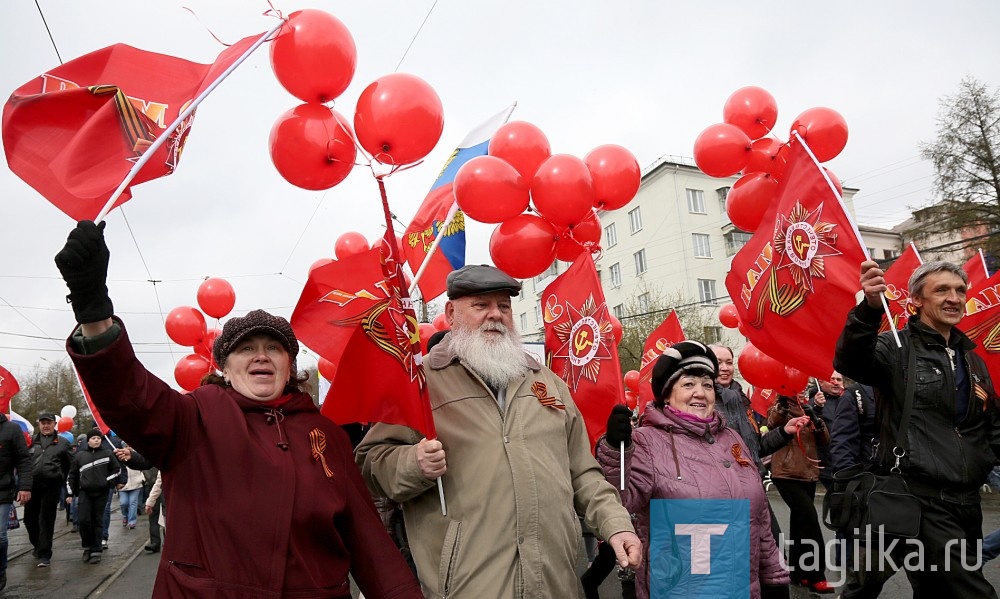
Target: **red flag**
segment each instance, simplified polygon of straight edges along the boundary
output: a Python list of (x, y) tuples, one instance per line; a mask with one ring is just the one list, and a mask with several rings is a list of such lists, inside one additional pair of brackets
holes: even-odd
[(963, 268), (967, 274), (969, 281), (969, 290), (977, 288), (986, 281), (989, 277), (988, 271), (982, 249), (978, 249), (976, 254), (971, 257), (965, 264)]
[(74, 369), (79, 386), (93, 418), (98, 428), (101, 430), (102, 434), (107, 435), (111, 429), (104, 421), (93, 402), (89, 393), (77, 371)]
[(754, 387), (751, 394), (750, 399), (751, 407), (754, 411), (763, 416), (767, 416), (769, 409), (773, 405), (777, 398), (777, 393), (770, 389), (761, 389)]
[[(904, 251), (885, 272), (884, 278), (887, 288), (885, 292), (885, 298), (897, 330), (902, 330), (905, 326), (910, 315), (916, 314), (916, 309), (911, 305), (908, 286), (910, 277), (915, 269), (922, 264), (922, 260), (914, 244), (911, 242)], [(887, 315), (883, 315), (879, 333), (889, 331), (889, 323)]]
[(657, 359), (668, 348), (674, 344), (686, 339), (676, 312), (672, 309), (663, 322), (648, 337), (644, 345), (640, 368), (639, 391), (639, 406), (640, 412), (644, 411), (645, 405), (654, 399), (650, 383), (653, 367)]
[(0, 412), (7, 414), (10, 412), (10, 406), (11, 400), (20, 390), (19, 384), (13, 375), (6, 369), (0, 365)]
[[(446, 278), (449, 273), (465, 265), (465, 214), (458, 209), (454, 197), (454, 179), (460, 167), (473, 158), (487, 154), (490, 139), (497, 129), (507, 121), (514, 107), (510, 106), (472, 130), (453, 152), (404, 233), (403, 252), (412, 271), (416, 274), (426, 259), (427, 266), (417, 282), (424, 300), (428, 301), (442, 294), (446, 289)], [(441, 240), (437, 249), (433, 254), (429, 253), (432, 244), (439, 236)]]
[(321, 412), (338, 424), (357, 422), (382, 422), (409, 426), (420, 431), (428, 438), (436, 438), (436, 433), (427, 396), (420, 354), (412, 351), (412, 335), (416, 335), (417, 323), (411, 299), (399, 289), (398, 266), (393, 260), (383, 260), (382, 245), (374, 249), (312, 270), (290, 321), (298, 338), (314, 351), (338, 366)]
[(624, 391), (622, 374), (612, 330), (612, 322), (593, 260), (588, 253), (582, 253), (567, 271), (555, 278), (542, 293), (542, 297), (546, 352), (551, 369), (567, 383), (575, 403), (583, 415), (592, 447), (605, 431), (607, 420), (613, 406), (624, 403)]
[(819, 164), (813, 161), (801, 143), (792, 140), (785, 173), (772, 203), (751, 239), (734, 257), (726, 282), (749, 340), (764, 353), (806, 374), (825, 380), (832, 376), (835, 345), (850, 309), (856, 305), (855, 294), (859, 289), (859, 266), (867, 257), (867, 253), (851, 220)]
[[(258, 39), (259, 35), (245, 38), (223, 51), (213, 64), (206, 65), (118, 44), (87, 54), (55, 68), (16, 89), (3, 108), (2, 135), (7, 162), (14, 173), (74, 220), (94, 219), (144, 151), (163, 133), (171, 136), (132, 181), (134, 185), (172, 173), (179, 160), (194, 114), (172, 132), (164, 131), (204, 89), (208, 87)], [(127, 188), (115, 204), (122, 204), (132, 196)]]
[(1000, 376), (1000, 271), (983, 282), (967, 296), (966, 314), (959, 326), (977, 345), (974, 351), (984, 359), (992, 380), (997, 381)]

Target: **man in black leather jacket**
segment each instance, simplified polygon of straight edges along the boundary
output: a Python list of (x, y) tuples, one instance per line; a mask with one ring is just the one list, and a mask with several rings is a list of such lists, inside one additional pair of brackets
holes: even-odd
[[(923, 546), (923, 567), (907, 571), (915, 597), (998, 597), (978, 567), (963, 567), (962, 553), (972, 556), (965, 561), (975, 561), (976, 542), (982, 538), (982, 514), (978, 489), (985, 481), (1000, 449), (996, 396), (983, 360), (971, 351), (976, 345), (956, 327), (965, 313), (967, 277), (960, 267), (946, 262), (927, 262), (916, 269), (909, 281), (910, 300), (917, 312), (899, 334), (902, 347), (897, 347), (891, 332), (878, 335), (885, 275), (874, 261), (862, 262), (860, 282), (866, 297), (850, 314), (837, 346), (834, 367), (848, 376), (875, 388), (880, 430), (879, 464), (885, 470), (897, 464), (912, 493), (919, 498), (921, 507), (919, 540)], [(914, 391), (909, 426), (896, 437), (905, 403), (909, 352), (915, 353)], [(867, 573), (866, 589), (847, 589), (844, 598), (875, 596), (893, 571), (887, 568), (881, 572)], [(900, 542), (892, 555), (898, 568), (914, 546)], [(893, 456), (894, 449), (906, 451), (898, 461)]]

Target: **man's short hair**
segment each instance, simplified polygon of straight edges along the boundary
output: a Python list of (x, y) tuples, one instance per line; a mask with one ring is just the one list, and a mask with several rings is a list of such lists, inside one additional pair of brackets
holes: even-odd
[(909, 293), (911, 297), (922, 297), (922, 292), (928, 276), (940, 272), (946, 272), (954, 274), (962, 279), (966, 286), (968, 285), (968, 275), (961, 267), (949, 262), (943, 261), (934, 261), (925, 263), (915, 269), (910, 278), (908, 283)]

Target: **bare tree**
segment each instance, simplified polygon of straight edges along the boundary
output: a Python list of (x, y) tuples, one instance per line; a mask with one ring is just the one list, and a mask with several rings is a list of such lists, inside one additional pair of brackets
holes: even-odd
[(941, 201), (933, 206), (920, 211), (922, 215), (914, 231), (919, 237), (951, 232), (956, 238), (969, 239), (965, 245), (983, 248), (995, 256), (1000, 255), (1000, 238), (992, 234), (1000, 230), (1000, 93), (972, 77), (967, 77), (960, 82), (958, 94), (941, 98), (937, 126), (937, 137), (934, 142), (921, 144), (920, 149), (923, 157), (933, 162), (935, 170), (935, 194)]
[(83, 431), (90, 427), (92, 419), (77, 382), (74, 370), (67, 359), (36, 365), (25, 378), (24, 374), (19, 381), (22, 390), (12, 398), (11, 408), (32, 422), (41, 412), (51, 412), (59, 416), (64, 406), (71, 405), (77, 408), (77, 415), (74, 419), (74, 430)]

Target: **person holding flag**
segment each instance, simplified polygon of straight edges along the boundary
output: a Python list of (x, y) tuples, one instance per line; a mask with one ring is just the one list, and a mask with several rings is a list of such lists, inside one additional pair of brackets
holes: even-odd
[(288, 321), (258, 309), (227, 322), (213, 347), (213, 358), (223, 372), (190, 393), (179, 393), (147, 371), (137, 359), (122, 321), (114, 317), (106, 282), (110, 254), (104, 239), (104, 226), (81, 220), (54, 260), (70, 290), (69, 298), (78, 326), (67, 341), (67, 350), (88, 392), (105, 421), (161, 470), (169, 502), (165, 508), (173, 533), (160, 562), (152, 597), (350, 597), (349, 573), (367, 598), (418, 599), (420, 587), (381, 525), (353, 459), (346, 433), (319, 413), (308, 393), (307, 375), (297, 371), (298, 342)]
[[(579, 517), (614, 548), (619, 565), (635, 569), (641, 561), (641, 547), (627, 512), (591, 454), (586, 427), (565, 383), (523, 351), (511, 312), (511, 297), (519, 294), (522, 284), (493, 266), (469, 265), (448, 274), (445, 313), (451, 330), (427, 356), (424, 365), (437, 438), (429, 440), (408, 426), (376, 423), (356, 450), (356, 458), (372, 493), (401, 503), (412, 554), (426, 597), (560, 597), (573, 593), (579, 583), (574, 570), (581, 533)], [(442, 514), (434, 481), (442, 480), (448, 513)]]
[[(997, 396), (983, 359), (973, 351), (975, 343), (957, 327), (966, 313), (967, 274), (958, 266), (947, 262), (925, 262), (917, 268), (908, 281), (910, 301), (916, 313), (910, 317), (897, 342), (890, 332), (879, 334), (883, 294), (886, 290), (885, 272), (871, 259), (860, 264), (860, 284), (866, 297), (850, 311), (836, 347), (834, 367), (847, 376), (875, 388), (879, 445), (876, 461), (880, 470), (899, 472), (919, 504), (920, 512), (909, 515), (920, 523), (916, 542), (899, 543), (890, 555), (895, 564), (912, 563), (912, 552), (919, 548), (921, 569), (906, 568), (916, 599), (947, 596), (994, 598), (998, 596), (979, 568), (962, 567), (962, 555), (975, 555), (982, 533), (982, 514), (979, 490), (1000, 454)], [(847, 584), (843, 598), (876, 596), (895, 569), (887, 568), (864, 573), (865, 584)]]

